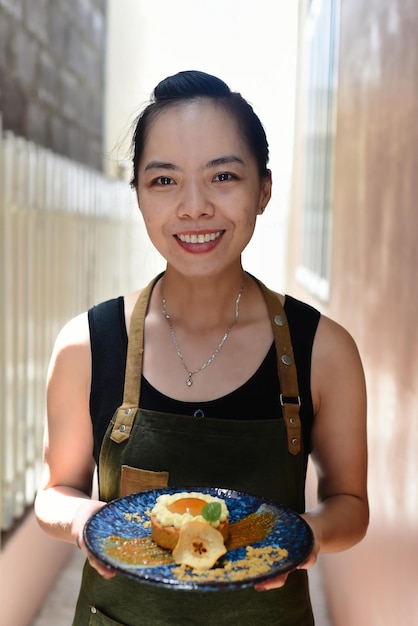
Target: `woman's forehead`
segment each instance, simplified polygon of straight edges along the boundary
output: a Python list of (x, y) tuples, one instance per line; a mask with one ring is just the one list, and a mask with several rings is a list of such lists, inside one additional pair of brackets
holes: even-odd
[(237, 122), (233, 114), (225, 108), (209, 100), (199, 100), (169, 106), (166, 110), (160, 112), (152, 121), (149, 127), (144, 147), (144, 155), (156, 151), (160, 152), (166, 150), (182, 152), (192, 148), (196, 151), (215, 150), (226, 154), (240, 152), (247, 153), (248, 149)]

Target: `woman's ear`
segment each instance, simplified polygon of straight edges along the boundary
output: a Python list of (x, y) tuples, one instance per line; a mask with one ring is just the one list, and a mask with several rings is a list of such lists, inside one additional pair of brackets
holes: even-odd
[(261, 182), (260, 203), (259, 207), (258, 214), (264, 213), (266, 207), (271, 197), (272, 189), (272, 177), (271, 172), (272, 171), (268, 170), (268, 175), (264, 176)]

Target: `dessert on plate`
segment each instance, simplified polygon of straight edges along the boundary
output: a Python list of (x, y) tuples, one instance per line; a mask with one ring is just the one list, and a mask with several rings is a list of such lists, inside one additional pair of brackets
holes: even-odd
[[(172, 494), (164, 494), (159, 496), (151, 512), (151, 535), (154, 541), (161, 547), (173, 550), (177, 544), (181, 527), (189, 521), (203, 521), (208, 523), (222, 534), (224, 539), (228, 538), (229, 530), (228, 510), (224, 500), (205, 493), (197, 492), (180, 492)], [(212, 514), (215, 510), (216, 515)]]

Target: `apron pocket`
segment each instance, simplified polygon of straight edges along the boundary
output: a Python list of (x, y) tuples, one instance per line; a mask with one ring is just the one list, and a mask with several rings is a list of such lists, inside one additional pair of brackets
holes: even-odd
[(155, 489), (168, 487), (169, 473), (165, 471), (161, 472), (150, 471), (137, 468), (126, 465), (122, 465), (121, 472), (121, 497), (125, 496), (135, 492), (143, 491), (149, 489)]
[(89, 622), (89, 626), (126, 626), (122, 622), (116, 621), (108, 617), (101, 612), (96, 607), (92, 606), (90, 610), (91, 613)]

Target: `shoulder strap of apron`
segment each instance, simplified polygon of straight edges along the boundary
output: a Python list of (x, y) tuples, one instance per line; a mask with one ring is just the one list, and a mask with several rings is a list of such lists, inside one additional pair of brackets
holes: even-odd
[(280, 383), (280, 401), (286, 427), (289, 453), (296, 455), (301, 452), (302, 444), (302, 430), (300, 416), (300, 408), (301, 402), (298, 383), (297, 372), (289, 328), (286, 314), (277, 294), (268, 288), (260, 281), (253, 277), (259, 286), (265, 298), (273, 331), (277, 357), (277, 370)]
[(159, 274), (141, 292), (133, 309), (130, 323), (124, 387), (123, 404), (118, 408), (112, 433), (110, 439), (117, 443), (121, 443), (129, 438), (132, 428), (136, 413), (139, 407), (139, 403), (141, 383), (141, 377), (143, 366), (144, 338), (144, 321), (151, 293), (156, 283), (163, 274)]
[[(272, 326), (277, 355), (277, 367), (281, 390), (280, 401), (286, 426), (289, 452), (294, 455), (300, 453), (302, 440), (301, 423), (299, 414), (300, 400), (297, 375), (289, 329), (285, 312), (276, 293), (267, 288), (261, 281), (255, 279), (263, 294), (267, 305)], [(144, 349), (144, 319), (152, 289), (161, 276), (160, 274), (150, 282), (148, 286), (142, 291), (136, 303), (132, 314), (129, 335), (124, 388), (123, 404), (118, 409), (111, 437), (114, 442), (121, 443), (129, 438), (139, 403), (143, 355)]]

